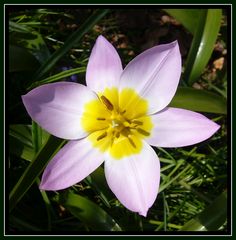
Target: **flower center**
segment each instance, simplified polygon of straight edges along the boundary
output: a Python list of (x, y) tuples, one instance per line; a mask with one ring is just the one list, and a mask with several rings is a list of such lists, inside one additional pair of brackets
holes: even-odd
[(87, 132), (91, 133), (88, 138), (89, 138), (93, 145), (93, 146), (98, 148), (102, 151), (108, 151), (113, 157), (117, 159), (134, 154), (138, 154), (142, 149), (142, 139), (150, 135), (152, 127), (151, 119), (147, 114), (147, 102), (143, 99), (132, 89), (127, 89), (123, 90), (119, 93), (117, 88), (113, 88), (111, 89), (106, 89), (103, 93), (99, 94), (99, 99), (90, 102), (85, 105), (85, 109), (82, 120), (82, 125)]

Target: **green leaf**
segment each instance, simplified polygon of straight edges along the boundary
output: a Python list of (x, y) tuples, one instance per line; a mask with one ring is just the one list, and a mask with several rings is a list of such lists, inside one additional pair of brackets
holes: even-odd
[(36, 122), (32, 121), (32, 137), (33, 145), (35, 153), (35, 154), (40, 150), (42, 143), (42, 129)]
[(224, 192), (219, 196), (203, 211), (196, 217), (187, 222), (180, 230), (181, 231), (216, 231), (226, 222), (227, 214), (227, 192)]
[(183, 78), (190, 85), (191, 85), (198, 80), (209, 60), (213, 51), (220, 27), (222, 11), (221, 9), (210, 9), (206, 10), (201, 10), (200, 15), (199, 21), (197, 26), (196, 24), (196, 30), (188, 56), (185, 67), (185, 70)]
[(10, 211), (15, 207), (17, 203), (24, 195), (31, 186), (35, 181), (36, 179), (43, 170), (49, 161), (56, 153), (64, 143), (65, 141), (61, 139), (57, 138), (53, 136), (50, 136), (47, 142), (43, 145), (41, 149), (37, 154), (34, 159), (29, 165), (24, 172), (17, 183), (14, 187), (10, 194), (9, 201), (9, 207)]
[(33, 83), (28, 89), (28, 90), (41, 85), (43, 84), (55, 82), (60, 80), (69, 76), (71, 76), (75, 74), (83, 73), (87, 70), (86, 69), (85, 67), (78, 67), (80, 68), (76, 68), (64, 71), (54, 75), (47, 78)]
[(44, 40), (42, 36), (39, 32), (35, 31), (35, 29), (28, 26), (25, 26), (26, 22), (21, 24), (10, 21), (9, 24), (10, 33), (9, 40), (11, 44), (16, 45), (25, 49), (33, 55), (34, 55), (37, 60), (42, 64), (44, 62), (50, 57), (50, 53)]
[(25, 125), (17, 124), (15, 125), (10, 125), (9, 131), (9, 135), (17, 139), (27, 146), (32, 147), (31, 130), (31, 126), (29, 125)]
[(169, 105), (171, 107), (175, 107), (187, 109), (194, 111), (204, 112), (215, 113), (226, 114), (227, 112), (227, 103), (225, 99), (223, 97), (208, 91), (202, 90), (198, 90), (193, 88), (187, 87), (179, 87), (174, 97)]
[(30, 161), (34, 158), (34, 151), (32, 143), (31, 132), (31, 126), (27, 125), (10, 125), (9, 134), (9, 152), (24, 159)]
[(183, 25), (190, 33), (194, 34), (196, 30), (196, 26), (199, 20), (199, 9), (162, 9), (165, 11), (170, 15), (173, 17)]
[(73, 215), (89, 226), (92, 230), (103, 231), (122, 231), (120, 227), (110, 215), (109, 215), (101, 208), (98, 205), (86, 198), (68, 191), (65, 194), (61, 194), (59, 200), (62, 205), (70, 211), (72, 215)]
[(68, 38), (62, 47), (53, 53), (49, 59), (44, 63), (36, 73), (35, 78), (37, 80), (39, 79), (47, 73), (56, 63), (59, 59), (60, 59), (85, 35), (97, 22), (107, 14), (109, 10), (107, 9), (98, 9), (83, 23), (77, 31), (76, 31), (70, 36)]
[(25, 49), (14, 45), (9, 45), (9, 72), (29, 71), (31, 71), (35, 70), (39, 67), (39, 63), (35, 57), (29, 52)]
[(41, 64), (45, 62), (51, 55), (45, 42), (43, 38), (39, 32), (33, 31), (32, 34), (34, 35), (34, 39), (24, 39), (24, 41), (23, 43), (26, 48), (30, 50)]
[[(17, 124), (15, 125), (10, 125), (9, 132), (9, 149), (10, 153), (11, 153), (26, 160), (31, 161), (34, 159), (35, 153), (34, 147), (32, 141), (32, 129), (31, 125), (25, 125)], [(41, 139), (42, 137), (42, 143), (46, 142), (49, 136), (49, 135), (46, 131), (42, 130), (42, 134)]]

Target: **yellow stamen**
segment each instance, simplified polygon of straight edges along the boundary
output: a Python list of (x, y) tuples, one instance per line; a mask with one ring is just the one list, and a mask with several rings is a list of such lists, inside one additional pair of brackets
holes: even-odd
[(116, 134), (116, 138), (119, 138), (120, 136), (120, 132), (117, 132)]
[(137, 120), (133, 120), (132, 123), (139, 125), (143, 125), (143, 122)]
[(88, 139), (92, 142), (93, 147), (97, 148), (102, 152), (108, 152), (114, 159), (121, 159), (141, 152), (143, 147), (143, 143), (142, 139), (150, 135), (153, 125), (151, 119), (147, 114), (148, 106), (148, 102), (140, 96), (132, 89), (127, 88), (120, 91), (116, 88), (108, 88), (99, 94), (99, 100), (92, 100), (85, 105), (82, 121), (82, 125), (89, 134)]
[(135, 148), (136, 148), (136, 146), (133, 140), (128, 136), (129, 143)]
[(97, 137), (97, 141), (98, 141), (106, 137), (107, 136), (107, 132), (104, 132), (103, 134)]
[(103, 121), (107, 119), (99, 117), (98, 117), (97, 120), (102, 120)]
[(150, 133), (148, 132), (143, 129), (139, 128), (135, 129), (141, 134), (145, 136), (150, 136)]
[(114, 108), (112, 104), (106, 97), (102, 95), (101, 97), (100, 97), (103, 103), (104, 103), (108, 110), (112, 111)]

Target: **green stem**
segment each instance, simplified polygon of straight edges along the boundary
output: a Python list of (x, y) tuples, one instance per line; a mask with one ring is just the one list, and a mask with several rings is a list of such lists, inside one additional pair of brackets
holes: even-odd
[[(54, 213), (52, 207), (51, 209), (51, 204), (46, 192), (42, 190), (40, 192), (44, 201), (46, 207), (48, 220), (48, 231), (51, 231), (52, 222), (51, 213)], [(40, 181), (40, 179), (38, 178), (37, 177), (36, 181), (39, 187)]]

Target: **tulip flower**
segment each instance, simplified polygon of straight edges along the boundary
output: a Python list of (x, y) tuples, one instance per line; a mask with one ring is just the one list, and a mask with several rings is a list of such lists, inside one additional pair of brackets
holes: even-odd
[(126, 208), (141, 215), (146, 216), (148, 210), (153, 204), (157, 196), (160, 180), (160, 160), (151, 146), (171, 148), (192, 145), (208, 139), (218, 130), (219, 126), (201, 114), (182, 109), (167, 107), (176, 91), (181, 73), (181, 57), (177, 41), (167, 44), (156, 46), (145, 51), (132, 60), (123, 70), (120, 58), (115, 49), (103, 36), (98, 36), (87, 65), (86, 78), (87, 86), (70, 82), (60, 82), (43, 85), (34, 89), (22, 97), (24, 105), (32, 119), (51, 134), (69, 141), (51, 160), (44, 171), (39, 189), (48, 190), (58, 190), (67, 188), (83, 180), (104, 162), (105, 177), (110, 188), (115, 195)]

